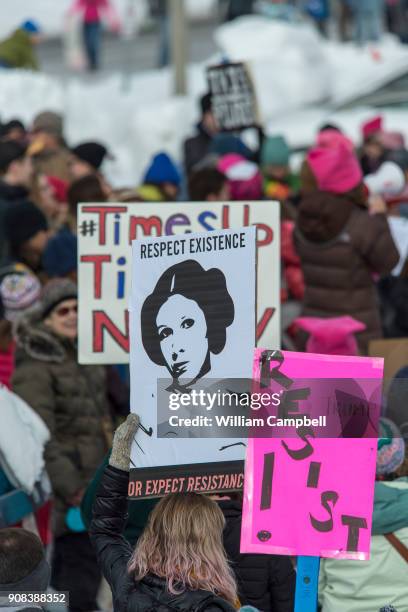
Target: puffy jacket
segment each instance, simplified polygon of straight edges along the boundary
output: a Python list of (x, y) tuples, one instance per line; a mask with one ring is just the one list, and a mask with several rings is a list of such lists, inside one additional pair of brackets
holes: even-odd
[(193, 170), (195, 165), (197, 164), (208, 154), (210, 145), (212, 141), (212, 137), (205, 129), (201, 122), (197, 126), (198, 134), (188, 139), (184, 142), (184, 164), (186, 173), (188, 174)]
[(169, 610), (181, 612), (233, 612), (234, 608), (222, 599), (206, 591), (188, 591), (176, 596), (167, 592), (165, 580), (153, 575), (148, 575), (141, 581), (136, 583), (129, 575), (127, 571), (127, 566), (132, 554), (132, 549), (129, 543), (122, 535), (127, 517), (127, 507), (128, 473), (108, 466), (105, 470), (101, 480), (93, 510), (93, 519), (90, 526), (89, 532), (102, 571), (112, 590), (114, 612), (159, 612)]
[(8, 253), (7, 237), (5, 236), (4, 219), (7, 210), (11, 206), (28, 197), (28, 191), (26, 188), (18, 186), (12, 186), (5, 182), (0, 180), (0, 263), (3, 265), (7, 259)]
[[(322, 606), (322, 612), (378, 612), (382, 607), (393, 606), (399, 612), (408, 612), (408, 568), (407, 563), (395, 548), (381, 535), (374, 535), (371, 540), (371, 555), (369, 561), (340, 561), (324, 559), (321, 564), (319, 583), (319, 599)], [(408, 479), (400, 479), (387, 483), (386, 486), (408, 492)], [(408, 527), (395, 531), (396, 536), (408, 547)], [(408, 525), (408, 504), (403, 511)], [(386, 531), (392, 532), (392, 523)], [(389, 497), (392, 505), (393, 497)]]
[(226, 520), (226, 526), (224, 532), (224, 546), (238, 582), (239, 598), (242, 604), (252, 605), (262, 612), (293, 612), (296, 575), (289, 557), (270, 555), (240, 554), (240, 541), (242, 514), (242, 506), (240, 502), (233, 500), (223, 500), (218, 503)]
[(66, 532), (65, 519), (70, 497), (86, 487), (109, 447), (111, 441), (112, 427), (106, 395), (106, 372), (103, 367), (79, 365), (77, 361), (76, 346), (71, 341), (62, 339), (53, 334), (38, 318), (37, 312), (33, 312), (19, 322), (16, 331), (17, 348), (16, 355), (16, 367), (12, 381), (12, 389), (42, 417), (52, 436), (45, 449), (46, 469), (50, 478), (55, 497), (56, 515), (56, 537)]
[(359, 206), (346, 196), (338, 196), (322, 192), (316, 192), (304, 197), (301, 201), (295, 234), (295, 245), (300, 258), (305, 281), (305, 289), (303, 315), (326, 318), (349, 315), (365, 324), (367, 330), (356, 335), (360, 351), (367, 354), (369, 340), (382, 337), (382, 332), (377, 294), (373, 274), (384, 275), (390, 273), (399, 261), (399, 254), (393, 241), (385, 215), (370, 215), (367, 210)]
[(11, 36), (0, 43), (0, 61), (4, 62), (11, 68), (21, 68), (38, 70), (38, 63), (33, 49), (33, 45), (30, 39), (30, 35), (22, 29), (17, 29)]

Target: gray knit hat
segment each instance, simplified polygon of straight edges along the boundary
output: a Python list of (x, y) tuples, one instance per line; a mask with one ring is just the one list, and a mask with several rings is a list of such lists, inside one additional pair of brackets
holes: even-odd
[(52, 134), (61, 138), (63, 137), (63, 117), (58, 113), (51, 111), (45, 111), (35, 116), (33, 123), (32, 128), (34, 132), (40, 132), (42, 131), (47, 133)]
[(75, 283), (67, 279), (56, 279), (49, 282), (44, 288), (42, 293), (40, 305), (41, 313), (41, 318), (45, 319), (51, 312), (55, 308), (63, 301), (71, 299), (77, 299), (78, 296), (77, 287)]

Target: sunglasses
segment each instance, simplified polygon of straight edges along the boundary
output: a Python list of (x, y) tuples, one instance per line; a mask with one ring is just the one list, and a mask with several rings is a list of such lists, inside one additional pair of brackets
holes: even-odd
[(77, 305), (70, 307), (62, 307), (58, 309), (55, 311), (57, 316), (60, 317), (66, 317), (70, 312), (77, 314)]

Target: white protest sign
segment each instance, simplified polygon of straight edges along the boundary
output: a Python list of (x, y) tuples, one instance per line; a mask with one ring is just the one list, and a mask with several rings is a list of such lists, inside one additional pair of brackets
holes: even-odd
[(215, 202), (103, 204), (83, 204), (79, 206), (78, 222), (79, 276), (79, 363), (112, 364), (129, 363), (129, 332), (128, 309), (130, 290), (131, 262), (131, 240), (152, 236), (186, 235), (190, 233), (253, 226), (257, 227), (257, 343), (274, 348), (280, 348), (280, 208), (278, 202), (260, 201), (256, 202)]
[[(193, 431), (188, 437), (180, 437), (176, 421), (159, 433), (161, 422), (158, 418), (158, 381), (163, 380), (167, 403), (183, 391), (188, 396), (208, 380), (221, 384), (231, 378), (251, 379), (253, 350), (255, 335), (256, 235), (255, 227), (206, 233), (181, 235), (174, 237), (138, 240), (133, 243), (132, 285), (130, 310), (131, 384), (131, 409), (140, 415), (141, 423), (133, 446), (129, 496), (139, 498), (164, 494), (169, 491), (226, 490), (241, 488), (246, 444), (242, 439), (199, 438)], [(195, 416), (198, 410), (191, 407), (183, 412)]]

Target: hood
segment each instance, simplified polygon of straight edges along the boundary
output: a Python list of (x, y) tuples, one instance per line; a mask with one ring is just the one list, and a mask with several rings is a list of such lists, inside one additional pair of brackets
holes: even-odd
[[(18, 582), (0, 585), (0, 592), (13, 592), (18, 591), (22, 592), (37, 591), (45, 591), (48, 586), (51, 572), (49, 564), (44, 557), (33, 571)], [(36, 606), (25, 605), (22, 609), (27, 608), (36, 607)]]
[(236, 500), (231, 499), (227, 500), (222, 500), (216, 501), (221, 510), (226, 520), (232, 519), (237, 517), (241, 518), (242, 514), (242, 502)]
[(0, 181), (0, 199), (11, 201), (16, 201), (24, 199), (28, 196), (28, 191), (25, 187), (21, 186), (16, 186), (10, 185), (4, 181)]
[(22, 317), (18, 322), (15, 329), (15, 334), (17, 346), (17, 354), (16, 358), (18, 362), (20, 350), (24, 351), (29, 357), (46, 362), (62, 363), (66, 357), (66, 351), (69, 341), (65, 342), (52, 333), (50, 329), (46, 327), (40, 318), (40, 314), (37, 308), (28, 314)]
[(375, 482), (375, 488), (374, 507), (372, 531), (373, 535), (391, 533), (400, 529), (408, 527), (408, 478), (404, 477), (391, 482)]
[(301, 201), (299, 208), (297, 227), (297, 231), (306, 239), (312, 242), (323, 243), (332, 240), (341, 234), (345, 227), (350, 217), (355, 205), (353, 201), (346, 197), (325, 192), (319, 191), (304, 196)]

